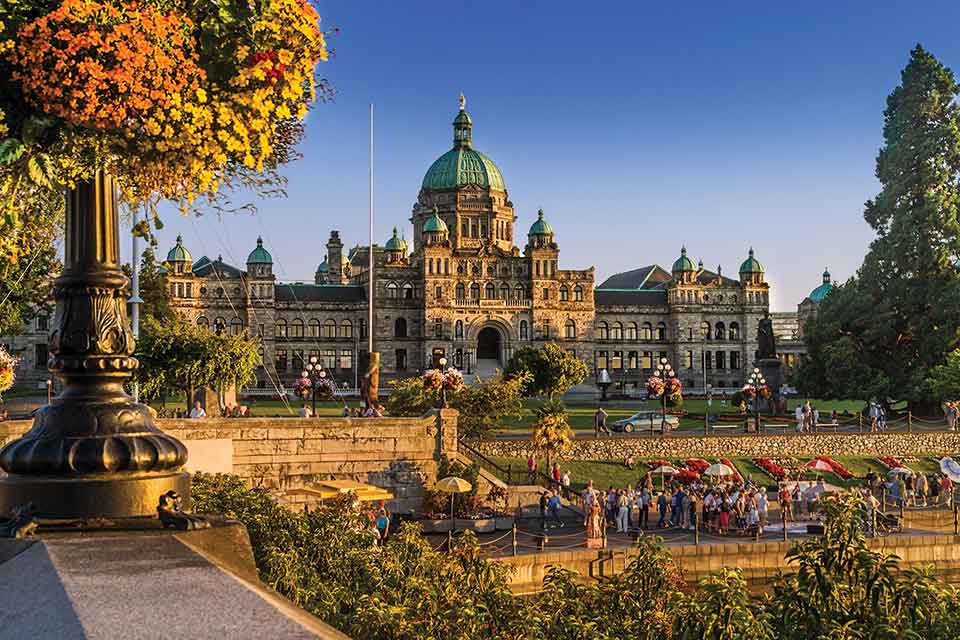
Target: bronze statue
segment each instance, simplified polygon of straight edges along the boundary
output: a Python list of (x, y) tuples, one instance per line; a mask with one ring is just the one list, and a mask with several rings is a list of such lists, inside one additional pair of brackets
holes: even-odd
[(769, 316), (769, 313), (765, 311), (764, 316), (758, 323), (757, 336), (758, 345), (757, 358), (759, 360), (776, 358), (776, 344), (773, 330), (772, 321)]
[(160, 496), (159, 503), (157, 509), (158, 516), (164, 528), (171, 528), (183, 531), (210, 528), (212, 524), (204, 517), (185, 513), (182, 509), (182, 499), (176, 491), (170, 490)]
[(366, 407), (376, 409), (378, 404), (379, 386), (379, 352), (371, 352), (369, 355), (369, 365), (367, 370), (362, 379), (362, 395)]

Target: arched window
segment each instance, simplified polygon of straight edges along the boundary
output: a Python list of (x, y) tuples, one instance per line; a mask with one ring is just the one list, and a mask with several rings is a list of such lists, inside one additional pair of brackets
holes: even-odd
[(564, 333), (566, 339), (576, 339), (576, 325), (573, 319), (568, 319), (565, 324)]
[(457, 320), (455, 324), (455, 340), (463, 340), (464, 336), (464, 326), (462, 320)]
[(388, 298), (397, 298), (399, 289), (398, 290), (398, 285), (394, 282), (389, 282), (386, 287)]
[(298, 318), (292, 321), (290, 329), (290, 336), (294, 338), (302, 338), (304, 335), (304, 324), (302, 319)]
[(597, 326), (597, 340), (609, 340), (609, 330), (607, 322), (600, 322)]
[(319, 320), (315, 318), (311, 318), (308, 322), (307, 327), (307, 333), (308, 337), (314, 338), (319, 337), (320, 333), (320, 324)]
[(407, 337), (407, 324), (406, 319), (401, 317), (396, 319), (394, 325), (394, 337)]
[(340, 336), (346, 338), (353, 338), (353, 323), (349, 320), (343, 320), (341, 323), (341, 329)]
[(638, 337), (638, 327), (636, 322), (629, 322), (626, 326), (626, 339), (632, 341), (636, 341)]
[(569, 301), (569, 289), (565, 285), (560, 287), (560, 301), (564, 302)]
[(477, 283), (472, 283), (470, 287), (470, 295), (471, 299), (480, 299), (480, 285)]
[(578, 285), (574, 288), (574, 301), (579, 302), (583, 301), (583, 290), (582, 286)]
[(208, 319), (204, 316), (199, 316), (196, 321), (197, 326), (205, 329), (209, 329), (209, 323)]
[(656, 329), (656, 341), (666, 341), (667, 338), (666, 333), (666, 326), (664, 322), (658, 322)]
[(526, 320), (520, 320), (519, 330), (520, 340), (529, 340), (529, 335), (528, 324)]
[(507, 302), (510, 298), (510, 288), (508, 284), (502, 283), (500, 286), (500, 298)]
[(231, 335), (240, 335), (243, 330), (243, 322), (240, 318), (236, 317), (231, 320), (230, 331)]
[[(726, 340), (726, 330), (724, 322), (718, 322), (715, 324), (714, 335), (716, 340)], [(721, 366), (716, 368), (722, 368)]]
[(323, 324), (323, 328), (322, 337), (327, 338), (336, 338), (336, 321), (331, 318), (327, 318)]
[(485, 295), (486, 299), (496, 299), (496, 287), (492, 282), (488, 282), (485, 287)]
[(712, 335), (711, 326), (709, 322), (703, 321), (701, 324), (701, 332), (703, 339), (708, 340), (712, 340)]
[(619, 322), (615, 322), (612, 326), (611, 339), (615, 341), (622, 341), (623, 337), (623, 325)]
[(740, 340), (740, 328), (738, 322), (731, 322), (729, 327), (728, 338), (731, 340)]
[(642, 326), (641, 335), (641, 340), (646, 341), (653, 341), (653, 333), (652, 324), (649, 322), (644, 322)]
[(514, 289), (514, 297), (516, 301), (520, 302), (524, 300), (524, 290), (522, 286), (518, 284)]
[(275, 337), (280, 338), (287, 338), (287, 322), (283, 319), (278, 319), (275, 324)]
[(404, 283), (402, 287), (402, 298), (407, 300), (414, 299), (414, 289), (412, 284), (408, 283)]
[(443, 338), (443, 324), (442, 319), (438, 318), (434, 322), (434, 334), (436, 338)]
[(457, 283), (455, 290), (455, 296), (457, 300), (462, 300), (466, 297), (465, 294), (465, 285), (462, 283)]

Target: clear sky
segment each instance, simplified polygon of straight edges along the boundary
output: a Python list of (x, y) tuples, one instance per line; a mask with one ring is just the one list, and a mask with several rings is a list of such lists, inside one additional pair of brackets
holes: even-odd
[(463, 90), (474, 125), (474, 144), (501, 167), (523, 234), (543, 207), (561, 248), (561, 268), (597, 267), (597, 284), (611, 274), (655, 262), (669, 268), (684, 243), (693, 259), (733, 277), (751, 245), (766, 268), (775, 310), (791, 310), (818, 283), (825, 265), (842, 281), (858, 268), (872, 234), (862, 218), (863, 202), (879, 190), (873, 167), (881, 141), (883, 108), (913, 45), (919, 42), (948, 65), (960, 69), (960, 2), (708, 3), (513, 1), (460, 2), (316, 1), (326, 26), (343, 30), (332, 43), (337, 55), (322, 70), (339, 92), (334, 102), (318, 106), (309, 116), (302, 160), (288, 168), (288, 198), (258, 202), (259, 214), (184, 219), (169, 211), (159, 237), (163, 256), (181, 232), (195, 259), (206, 254), (241, 266), (261, 233), (283, 280), (311, 281), (331, 229), (339, 229), (346, 245), (367, 242), (367, 104), (376, 104), (376, 242), (384, 243), (395, 225), (412, 235), (408, 219), (425, 170), (450, 147), (458, 93)]

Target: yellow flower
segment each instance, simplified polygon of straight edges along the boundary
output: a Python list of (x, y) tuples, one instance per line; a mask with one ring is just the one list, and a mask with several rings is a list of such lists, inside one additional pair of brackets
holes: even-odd
[(277, 53), (279, 61), (284, 65), (288, 65), (292, 62), (293, 58), (293, 54), (289, 50), (285, 49), (280, 49)]
[(204, 103), (207, 101), (207, 96), (206, 91), (202, 88), (197, 88), (195, 93), (199, 102)]

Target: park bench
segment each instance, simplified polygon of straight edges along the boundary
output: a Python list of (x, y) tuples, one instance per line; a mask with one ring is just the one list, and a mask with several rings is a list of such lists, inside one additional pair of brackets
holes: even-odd
[(782, 432), (786, 432), (792, 429), (795, 429), (795, 425), (787, 423), (763, 423), (762, 426), (763, 431)]
[(718, 430), (743, 430), (744, 426), (742, 423), (724, 423), (716, 422), (711, 425), (712, 432), (716, 432)]

